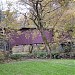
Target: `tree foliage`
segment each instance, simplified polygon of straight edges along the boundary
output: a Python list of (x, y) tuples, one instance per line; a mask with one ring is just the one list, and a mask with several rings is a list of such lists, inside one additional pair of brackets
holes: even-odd
[[(73, 28), (74, 28), (74, 26), (73, 21), (74, 23), (73, 18), (74, 18), (71, 11), (69, 14), (70, 9), (72, 12), (71, 7), (74, 7), (70, 5), (72, 5), (73, 2), (74, 4), (74, 0), (20, 0), (23, 4), (24, 5), (28, 5), (29, 6), (28, 11), (29, 9), (29, 16), (30, 14), (29, 18), (30, 26), (31, 24), (36, 25), (36, 26), (39, 30), (42, 29), (41, 33), (43, 37), (44, 40), (47, 40), (45, 39), (44, 39), (43, 28), (52, 28), (53, 29), (55, 42), (59, 42), (59, 38), (58, 38), (62, 31), (67, 31)], [(45, 43), (46, 44), (49, 46), (48, 43), (48, 41), (44, 41)]]

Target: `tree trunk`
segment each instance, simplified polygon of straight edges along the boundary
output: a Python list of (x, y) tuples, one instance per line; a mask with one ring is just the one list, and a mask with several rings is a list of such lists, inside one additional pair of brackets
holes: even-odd
[(32, 53), (33, 49), (33, 45), (30, 45), (29, 49), (29, 53)]
[(43, 28), (39, 30), (41, 32), (42, 38), (43, 40), (48, 53), (47, 55), (48, 56), (46, 57), (51, 59), (51, 48), (47, 39), (46, 40), (46, 36), (45, 36)]

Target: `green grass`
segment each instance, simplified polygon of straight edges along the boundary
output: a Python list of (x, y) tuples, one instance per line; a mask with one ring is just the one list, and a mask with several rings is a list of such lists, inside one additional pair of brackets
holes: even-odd
[(75, 60), (33, 60), (29, 61), (31, 60), (27, 61), (28, 60), (24, 61), (18, 62), (3, 64), (0, 64), (0, 75), (75, 75)]

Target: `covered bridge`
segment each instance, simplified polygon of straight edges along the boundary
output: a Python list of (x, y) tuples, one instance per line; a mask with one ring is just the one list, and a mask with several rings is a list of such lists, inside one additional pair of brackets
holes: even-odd
[[(10, 33), (10, 32), (7, 34), (9, 38), (9, 42), (11, 46), (22, 45), (29, 45), (36, 44), (40, 44), (44, 43), (42, 37), (42, 36), (39, 30), (35, 28), (23, 28), (17, 31), (14, 31)], [(52, 30), (45, 29), (44, 32), (45, 35), (47, 40), (49, 40), (47, 41), (51, 43), (53, 40), (53, 34)]]

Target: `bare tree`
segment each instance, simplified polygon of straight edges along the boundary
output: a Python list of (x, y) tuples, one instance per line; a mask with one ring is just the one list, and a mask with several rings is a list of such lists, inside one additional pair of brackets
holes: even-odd
[[(48, 24), (48, 26), (51, 25), (47, 23), (49, 22), (50, 23), (52, 19), (56, 18), (55, 17), (58, 19), (55, 19), (56, 21), (53, 26), (53, 32), (56, 25), (62, 16), (62, 15), (64, 11), (62, 13), (60, 12), (58, 13), (54, 16), (55, 13), (59, 10), (63, 11), (61, 9), (61, 8), (67, 6), (68, 2), (69, 1), (63, 0), (65, 1), (61, 0), (62, 1), (58, 0), (20, 0), (20, 1), (22, 4), (23, 5), (27, 6), (27, 10), (28, 9), (31, 16), (30, 17), (30, 18), (36, 26), (39, 31), (41, 32), (42, 38), (45, 44), (45, 46), (48, 52), (48, 54), (50, 57), (51, 59), (51, 48), (47, 39), (46, 38), (46, 37), (44, 33), (45, 26)], [(53, 12), (54, 14), (52, 14)], [(62, 14), (59, 14), (60, 13)]]

